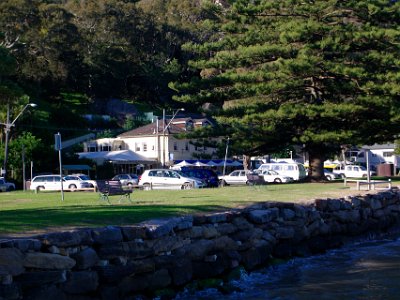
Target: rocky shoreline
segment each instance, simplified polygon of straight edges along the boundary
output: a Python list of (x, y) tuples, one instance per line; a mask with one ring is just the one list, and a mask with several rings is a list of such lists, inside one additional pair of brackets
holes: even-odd
[(153, 220), (130, 226), (72, 230), (21, 238), (5, 238), (0, 240), (0, 299), (133, 299), (137, 294), (151, 298), (158, 291), (168, 289), (173, 290), (182, 288), (196, 280), (215, 278), (240, 268), (252, 270), (266, 265), (274, 259), (310, 255), (343, 245), (348, 239), (372, 232), (384, 232), (400, 222), (400, 191), (394, 189), (377, 193), (352, 196), (335, 199), (317, 199), (303, 204), (274, 202), (261, 203), (248, 207), (218, 213)]

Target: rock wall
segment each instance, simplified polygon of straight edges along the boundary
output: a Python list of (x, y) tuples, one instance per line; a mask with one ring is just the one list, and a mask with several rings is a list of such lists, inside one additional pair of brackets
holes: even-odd
[(0, 299), (130, 299), (137, 294), (150, 295), (158, 289), (182, 287), (194, 280), (217, 277), (240, 266), (250, 270), (267, 264), (272, 257), (285, 258), (296, 256), (305, 256), (321, 252), (329, 248), (341, 246), (346, 238), (377, 230), (384, 230), (398, 222), (400, 214), (400, 191), (393, 190), (364, 196), (354, 196), (341, 199), (318, 199), (303, 205), (292, 203), (268, 202), (226, 212), (148, 221), (133, 226), (97, 228), (47, 234), (29, 238), (0, 240)]

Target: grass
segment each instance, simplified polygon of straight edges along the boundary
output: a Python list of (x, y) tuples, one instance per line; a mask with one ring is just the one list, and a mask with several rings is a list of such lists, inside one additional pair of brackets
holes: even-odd
[[(138, 223), (147, 219), (215, 211), (221, 211), (236, 207), (245, 206), (262, 201), (276, 201), (297, 202), (303, 200), (341, 196), (350, 192), (350, 187), (344, 187), (340, 181), (334, 183), (309, 183), (272, 185), (251, 187), (247, 186), (241, 186), (210, 189), (182, 190), (159, 190), (147, 191), (135, 190), (132, 196), (133, 204), (126, 201), (118, 204), (119, 196), (113, 196), (109, 198), (113, 205), (109, 205), (104, 201), (100, 201), (98, 193), (88, 192), (64, 192), (64, 201), (62, 201), (60, 192), (49, 192), (39, 193), (18, 191), (5, 193), (0, 193), (0, 235), (11, 234), (31, 234), (49, 230), (82, 227), (93, 227), (109, 225), (122, 225)], [(352, 192), (357, 194), (357, 190)]]

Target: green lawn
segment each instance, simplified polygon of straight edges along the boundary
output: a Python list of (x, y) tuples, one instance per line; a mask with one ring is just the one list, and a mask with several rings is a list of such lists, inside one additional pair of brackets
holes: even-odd
[[(26, 233), (37, 232), (44, 230), (86, 226), (91, 227), (109, 225), (119, 225), (136, 223), (147, 219), (197, 213), (202, 212), (226, 210), (233, 207), (245, 206), (260, 201), (288, 201), (293, 202), (318, 198), (325, 198), (339, 196), (350, 192), (349, 187), (344, 187), (342, 182), (334, 183), (311, 183), (258, 186), (246, 186), (228, 187), (211, 189), (148, 191), (135, 190), (132, 196), (133, 204), (126, 201), (118, 204), (119, 196), (109, 197), (113, 205), (109, 205), (104, 201), (100, 201), (98, 193), (90, 192), (65, 192), (63, 203), (59, 192), (49, 192), (39, 193), (18, 191), (5, 193), (0, 193), (0, 234)], [(358, 194), (356, 190), (351, 190), (354, 194)]]

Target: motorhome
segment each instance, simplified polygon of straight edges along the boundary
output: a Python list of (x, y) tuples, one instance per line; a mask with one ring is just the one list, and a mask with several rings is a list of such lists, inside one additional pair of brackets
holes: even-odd
[(277, 172), (281, 175), (292, 177), (295, 180), (299, 180), (303, 179), (307, 176), (305, 168), (303, 164), (299, 163), (265, 163), (263, 164), (257, 169), (261, 172), (265, 170), (273, 170)]

